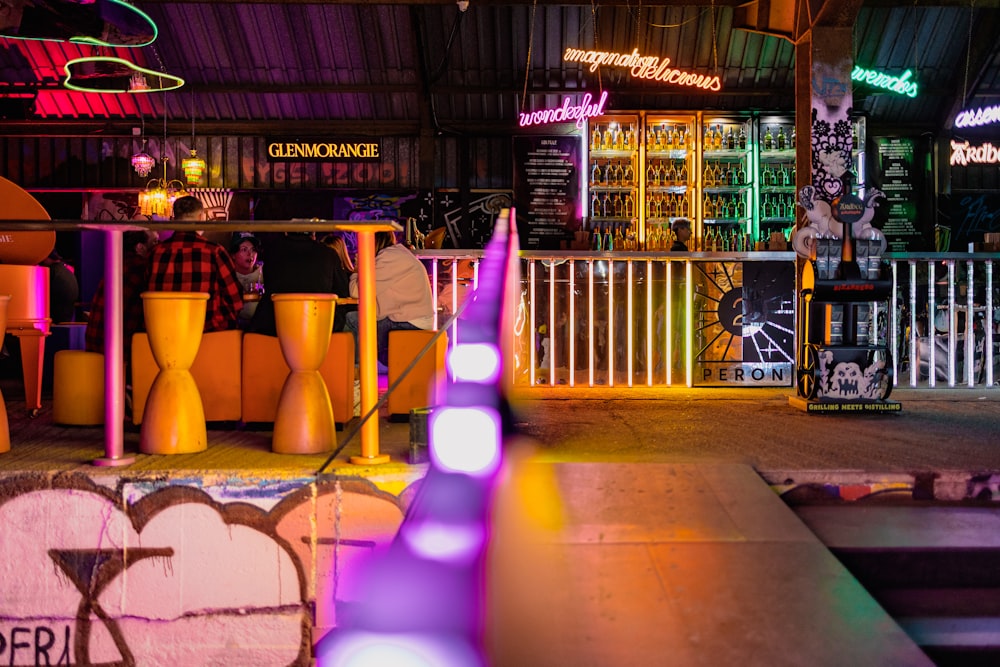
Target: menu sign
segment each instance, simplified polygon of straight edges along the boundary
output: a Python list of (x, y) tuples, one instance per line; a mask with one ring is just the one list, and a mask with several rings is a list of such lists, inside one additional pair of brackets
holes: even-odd
[(521, 247), (526, 250), (559, 250), (563, 241), (569, 241), (581, 224), (579, 163), (580, 165), (581, 137), (572, 136), (523, 136), (514, 138), (514, 193)]
[(888, 207), (888, 216), (882, 229), (888, 244), (888, 250), (895, 252), (917, 251), (922, 249), (922, 235), (919, 229), (918, 214), (917, 189), (915, 183), (915, 152), (913, 139), (902, 137), (884, 137), (875, 139), (878, 150), (878, 168), (877, 181), (886, 196), (886, 202), (880, 205)]

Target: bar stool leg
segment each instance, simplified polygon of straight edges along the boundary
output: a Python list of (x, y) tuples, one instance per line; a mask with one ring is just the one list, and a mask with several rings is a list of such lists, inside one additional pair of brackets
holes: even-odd
[[(0, 453), (4, 453), (10, 451), (10, 440), (9, 425), (6, 405), (3, 398), (2, 393), (0, 393)], [(0, 295), (0, 332), (6, 331), (7, 317), (7, 310), (11, 295)]]
[(327, 388), (319, 371), (329, 348), (332, 329), (336, 294), (290, 293), (272, 296), (278, 337), (283, 356), (291, 370), (283, 386), (276, 412), (272, 442), (272, 452), (289, 454), (312, 454), (332, 451), (336, 443), (336, 431), (332, 405)]
[(207, 433), (203, 406), (199, 391), (190, 370), (198, 351), (203, 331), (208, 294), (184, 292), (144, 292), (142, 296), (147, 331), (153, 356), (160, 370), (155, 378), (146, 401), (140, 439), (140, 452), (148, 454), (176, 454), (200, 452), (207, 449)]

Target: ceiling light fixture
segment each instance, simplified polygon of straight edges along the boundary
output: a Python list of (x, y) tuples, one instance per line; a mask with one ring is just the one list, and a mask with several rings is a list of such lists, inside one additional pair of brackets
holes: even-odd
[(194, 95), (192, 90), (191, 101), (191, 147), (189, 157), (182, 160), (181, 164), (187, 185), (195, 187), (201, 185), (202, 178), (207, 166), (205, 160), (199, 157), (194, 147), (195, 143), (195, 120)]
[(142, 124), (141, 128), (141, 147), (139, 152), (132, 155), (130, 162), (132, 166), (140, 177), (147, 177), (151, 172), (155, 164), (154, 158), (145, 152), (146, 140), (144, 134), (144, 116), (140, 116)]

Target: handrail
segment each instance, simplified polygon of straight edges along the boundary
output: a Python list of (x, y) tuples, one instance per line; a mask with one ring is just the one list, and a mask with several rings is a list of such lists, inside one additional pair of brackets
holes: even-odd
[(462, 340), (448, 352), (450, 374), (445, 385), (445, 399), (431, 417), (429, 430), (431, 455), (429, 470), (390, 548), (368, 563), (358, 599), (351, 617), (317, 643), (317, 665), (346, 664), (349, 657), (391, 655), (397, 664), (419, 656), (421, 663), (448, 665), (486, 664), (482, 643), (485, 629), (484, 582), (491, 502), (501, 462), (503, 438), (510, 429), (507, 413), (502, 351), (510, 335), (510, 292), (517, 269), (517, 239), (511, 210), (508, 217), (502, 213), (482, 262), (482, 279), (476, 292), (465, 299)]

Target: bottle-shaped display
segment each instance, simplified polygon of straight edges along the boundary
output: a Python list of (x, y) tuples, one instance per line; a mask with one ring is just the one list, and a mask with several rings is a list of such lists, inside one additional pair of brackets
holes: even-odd
[(624, 185), (633, 185), (635, 181), (634, 171), (631, 160), (627, 161), (623, 170), (622, 181)]
[(608, 226), (605, 231), (603, 238), (602, 249), (605, 251), (610, 251), (614, 249), (614, 240), (612, 227)]
[(738, 138), (738, 146), (740, 150), (745, 150), (747, 146), (747, 137), (744, 126), (741, 126)]
[(603, 229), (596, 227), (592, 230), (591, 239), (591, 250), (599, 252), (603, 250)]
[(776, 148), (780, 151), (785, 150), (786, 146), (786, 136), (783, 127), (779, 127), (776, 139)]
[(603, 144), (602, 141), (602, 134), (599, 126), (595, 124), (591, 137), (591, 143), (590, 148), (592, 151), (601, 150)]
[(772, 150), (773, 146), (773, 137), (770, 126), (767, 126), (766, 132), (763, 139), (763, 150), (768, 151)]
[(591, 201), (591, 209), (590, 214), (592, 218), (602, 217), (603, 213), (603, 209), (600, 198), (597, 192), (594, 192)]

